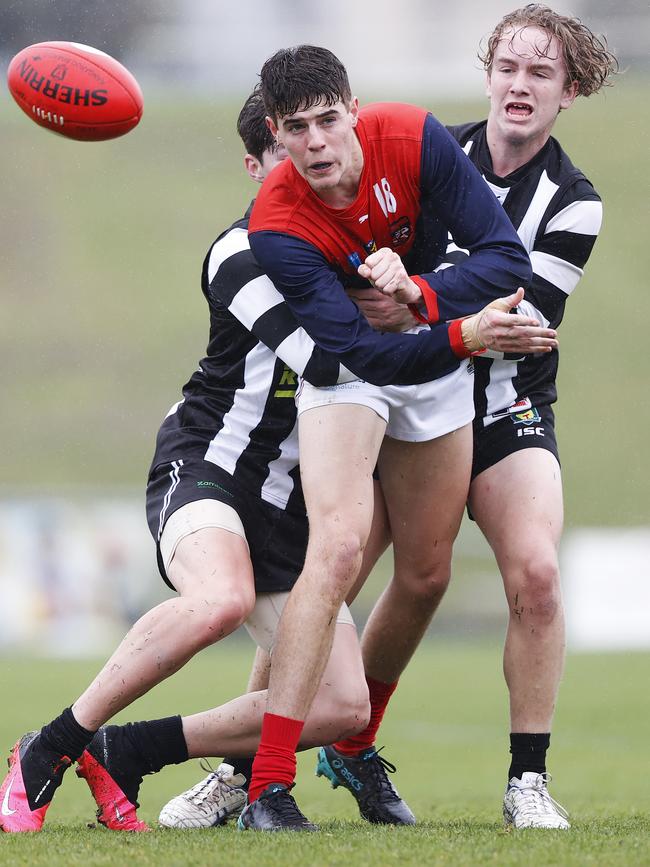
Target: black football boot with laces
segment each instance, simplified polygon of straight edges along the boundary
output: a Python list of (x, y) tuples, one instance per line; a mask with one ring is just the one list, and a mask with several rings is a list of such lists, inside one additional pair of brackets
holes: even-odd
[(308, 821), (306, 817), (302, 814), (290, 792), (290, 787), (277, 783), (273, 783), (262, 792), (257, 799), (246, 805), (238, 820), (238, 830), (275, 831), (306, 831), (311, 832), (319, 830), (318, 826)]
[(373, 747), (363, 750), (357, 756), (350, 756), (340, 753), (332, 746), (320, 747), (316, 772), (317, 777), (324, 776), (330, 780), (333, 788), (340, 786), (347, 788), (357, 801), (362, 818), (374, 824), (411, 825), (416, 823), (415, 816), (389, 780), (387, 773), (395, 773), (396, 767), (388, 761)]

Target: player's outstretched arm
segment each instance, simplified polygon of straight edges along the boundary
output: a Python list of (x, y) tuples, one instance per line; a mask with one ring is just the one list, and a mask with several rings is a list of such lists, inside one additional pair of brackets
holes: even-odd
[(509, 312), (520, 304), (524, 297), (524, 288), (519, 288), (516, 293), (493, 301), (476, 314), (464, 319), (461, 325), (461, 332), (464, 345), (470, 352), (479, 353), (487, 348), (501, 352), (524, 354), (549, 352), (558, 347), (557, 332), (553, 329), (541, 327), (535, 318)]

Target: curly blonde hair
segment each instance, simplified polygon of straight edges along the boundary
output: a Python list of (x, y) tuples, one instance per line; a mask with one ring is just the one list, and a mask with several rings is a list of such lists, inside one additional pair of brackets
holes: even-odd
[(612, 83), (608, 78), (618, 72), (618, 62), (614, 54), (609, 51), (605, 37), (597, 36), (577, 18), (562, 16), (543, 4), (529, 4), (504, 16), (487, 40), (486, 46), (479, 51), (479, 59), (490, 74), (497, 45), (507, 31), (514, 31), (510, 41), (518, 31), (530, 26), (544, 30), (549, 38), (543, 50), (538, 50), (539, 56), (546, 56), (554, 36), (559, 44), (562, 58), (566, 66), (568, 82), (578, 81), (578, 94), (587, 97)]

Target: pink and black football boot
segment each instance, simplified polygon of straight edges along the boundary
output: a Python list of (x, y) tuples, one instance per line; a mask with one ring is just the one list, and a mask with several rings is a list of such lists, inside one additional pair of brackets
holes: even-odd
[(139, 805), (137, 797), (142, 778), (137, 769), (140, 765), (117, 725), (101, 727), (79, 759), (76, 774), (86, 780), (97, 805), (97, 818), (100, 824), (111, 830), (121, 831), (144, 832), (151, 830), (147, 824), (139, 820), (136, 812)]
[(72, 763), (69, 758), (44, 747), (41, 742), (40, 732), (31, 732), (24, 735), (15, 745), (8, 761), (9, 771), (0, 788), (0, 830), (9, 833), (40, 831), (54, 793), (62, 781), (63, 773)]

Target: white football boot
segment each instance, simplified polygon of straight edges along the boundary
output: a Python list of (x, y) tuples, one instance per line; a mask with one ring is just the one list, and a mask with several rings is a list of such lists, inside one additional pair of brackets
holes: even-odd
[(227, 823), (228, 819), (238, 817), (246, 803), (247, 793), (242, 787), (246, 780), (243, 774), (234, 774), (234, 767), (223, 762), (206, 777), (193, 787), (170, 800), (162, 809), (159, 818), (159, 823), (162, 827), (181, 829), (207, 828)]
[(551, 781), (550, 775), (533, 772), (523, 772), (521, 780), (515, 777), (511, 778), (506, 789), (503, 805), (503, 813), (506, 826), (517, 829), (530, 828), (561, 829), (569, 829), (568, 814), (565, 809), (550, 796), (546, 784)]

